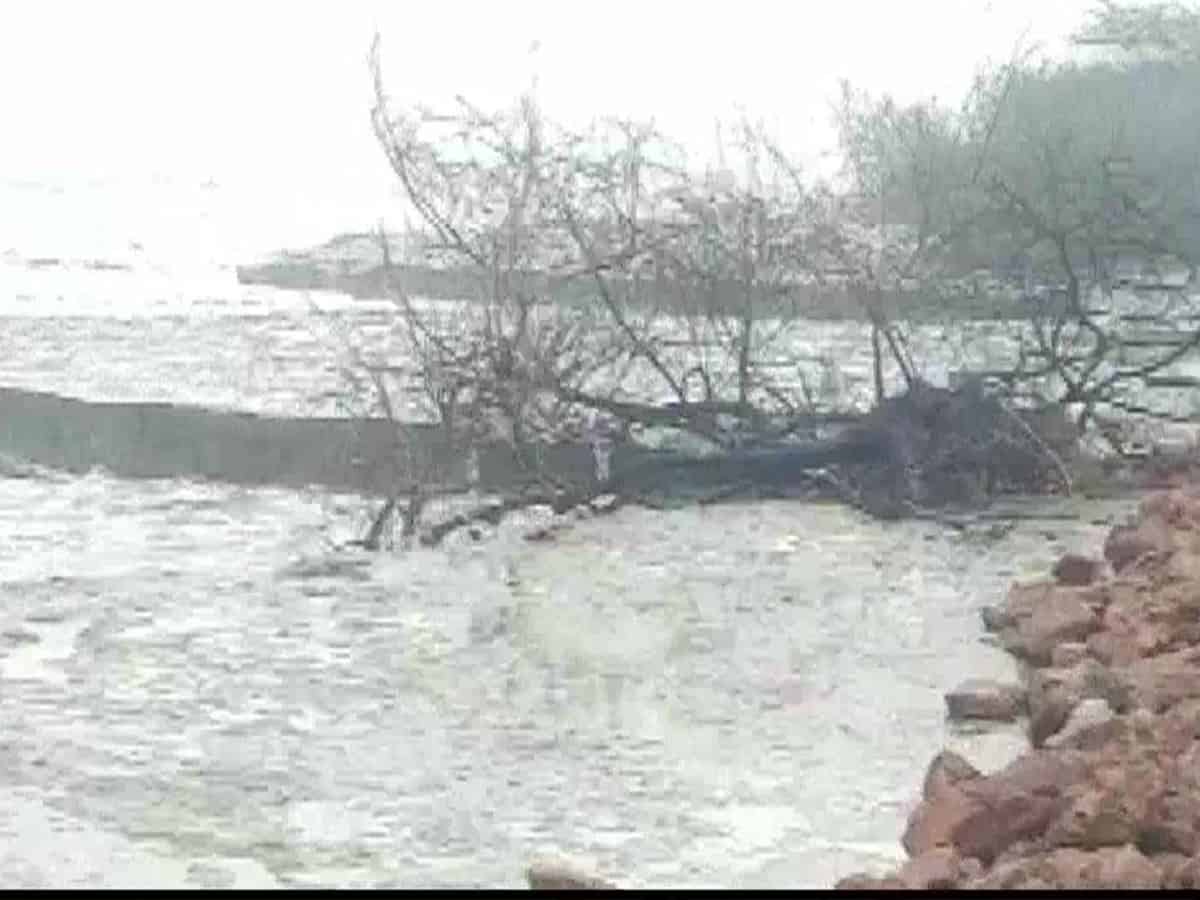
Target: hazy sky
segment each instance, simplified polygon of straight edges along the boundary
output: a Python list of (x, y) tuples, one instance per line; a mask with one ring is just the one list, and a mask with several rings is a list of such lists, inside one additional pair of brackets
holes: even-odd
[(1007, 58), (1019, 36), (1051, 44), (1080, 22), (1087, 0), (784, 0), (780, 2), (668, 0), (417, 2), (413, 0), (254, 0), (55, 2), (5, 4), (0, 27), (0, 177), (167, 175), (282, 190), (290, 188), (360, 201), (390, 184), (369, 128), (368, 46), (375, 28), (383, 35), (387, 83), (397, 98), (439, 99), (460, 92), (484, 104), (505, 102), (537, 75), (540, 98), (554, 117), (584, 119), (608, 112), (655, 118), (665, 130), (705, 152), (711, 147), (715, 118), (734, 114), (738, 104), (767, 123), (792, 150), (810, 158), (829, 141), (828, 106), (840, 78), (903, 98), (960, 95), (975, 65), (986, 57)]

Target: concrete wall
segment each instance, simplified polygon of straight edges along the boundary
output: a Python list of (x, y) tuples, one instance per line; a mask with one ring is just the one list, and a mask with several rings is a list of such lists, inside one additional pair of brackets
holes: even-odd
[[(246, 485), (319, 486), (346, 492), (380, 494), (414, 475), (427, 483), (464, 483), (468, 470), (463, 455), (449, 447), (440, 429), (415, 424), (402, 427), (404, 455), (392, 463), (393, 427), (385, 420), (293, 419), (224, 412), (164, 403), (93, 403), (37, 392), (0, 387), (0, 452), (54, 468), (83, 473), (99, 465), (120, 478), (178, 477), (205, 478)], [(497, 490), (517, 482), (521, 473), (506, 446), (483, 447), (479, 458), (480, 487)], [(594, 463), (590, 449), (582, 445), (566, 445), (546, 449), (552, 470), (583, 480), (593, 475)]]

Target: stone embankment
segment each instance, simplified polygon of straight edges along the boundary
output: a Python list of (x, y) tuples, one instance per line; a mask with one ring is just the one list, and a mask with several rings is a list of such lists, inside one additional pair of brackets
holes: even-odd
[(1030, 749), (1002, 770), (984, 775), (959, 755), (944, 750), (929, 764), (920, 797), (901, 840), (909, 861), (888, 877), (851, 876), (838, 882), (839, 888), (1200, 888), (1200, 482), (1148, 496), (1130, 524), (1114, 528), (1104, 544), (1104, 561), (1065, 556), (1046, 580), (1013, 586), (1004, 604), (984, 611), (984, 625), (1022, 662), (1022, 685), (968, 682), (946, 695), (948, 712), (955, 718), (1028, 719)]

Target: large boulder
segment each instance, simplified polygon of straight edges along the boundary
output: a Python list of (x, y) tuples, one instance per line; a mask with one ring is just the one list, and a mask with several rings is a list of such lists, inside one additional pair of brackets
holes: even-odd
[(1059, 848), (1047, 854), (1028, 856), (1007, 861), (960, 887), (999, 890), (1026, 889), (1157, 889), (1163, 885), (1163, 872), (1132, 845), (1089, 852), (1073, 848)]
[(1061, 644), (1082, 642), (1101, 627), (1101, 616), (1108, 601), (1107, 591), (1103, 585), (1084, 587), (1070, 587), (1047, 581), (1013, 586), (1002, 611), (988, 613), (988, 621), (999, 632), (1003, 645), (1016, 655), (1038, 665), (1050, 665), (1056, 647)]
[(1068, 553), (1061, 557), (1052, 569), (1052, 573), (1059, 584), (1070, 586), (1087, 586), (1092, 584), (1100, 578), (1103, 570), (1103, 564), (1098, 560), (1078, 554)]
[(1033, 754), (1021, 758), (999, 773), (954, 781), (944, 777), (945, 766), (940, 767), (938, 776), (926, 777), (927, 795), (910, 817), (902, 842), (910, 857), (917, 858), (938, 847), (952, 847), (963, 857), (975, 857), (988, 864), (1011, 845), (1041, 832), (1066, 807), (1065, 790), (1084, 778), (1085, 772), (1080, 760), (1068, 754)]
[(1131, 684), (1134, 705), (1152, 712), (1161, 713), (1186, 700), (1200, 700), (1200, 647), (1190, 647), (1180, 650), (1134, 661), (1126, 670)]
[(1156, 519), (1150, 519), (1135, 525), (1115, 527), (1104, 543), (1104, 554), (1114, 571), (1120, 573), (1134, 563), (1149, 557), (1160, 557), (1169, 554), (1174, 547), (1169, 530), (1162, 522)]
[(962, 873), (962, 859), (953, 847), (941, 846), (927, 851), (921, 855), (908, 861), (899, 871), (898, 877), (906, 888), (914, 890), (928, 890), (951, 889), (955, 887)]

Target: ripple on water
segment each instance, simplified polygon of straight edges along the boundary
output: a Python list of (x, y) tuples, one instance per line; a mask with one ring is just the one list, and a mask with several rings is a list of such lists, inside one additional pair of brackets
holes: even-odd
[[(135, 850), (152, 841), (161, 871), (190, 884), (227, 879), (235, 855), (291, 885), (516, 886), (525, 860), (546, 849), (594, 859), (600, 868), (648, 884), (826, 886), (847, 869), (889, 865), (927, 759), (947, 741), (985, 764), (1003, 762), (1010, 738), (948, 732), (940, 694), (963, 674), (1011, 678), (1011, 661), (979, 641), (978, 607), (996, 600), (1023, 561), (1044, 567), (1058, 549), (1094, 546), (1099, 527), (1063, 525), (1051, 546), (1031, 526), (981, 549), (920, 524), (886, 525), (864, 521), (843, 508), (772, 503), (659, 513), (631, 510), (574, 525), (549, 546), (528, 544), (506, 531), (481, 546), (368, 558), (323, 551), (332, 504), (318, 496), (179, 483), (131, 483), (93, 475), (50, 486), (26, 479), (0, 480), (0, 636), (0, 728), (5, 790), (30, 792), (30, 803), (78, 821), (59, 842), (94, 858), (98, 874), (68, 867), (60, 879), (36, 839), (14, 828), (0, 867), (5, 883), (118, 883), (126, 871), (97, 841)], [(205, 514), (182, 515), (181, 502)]]

